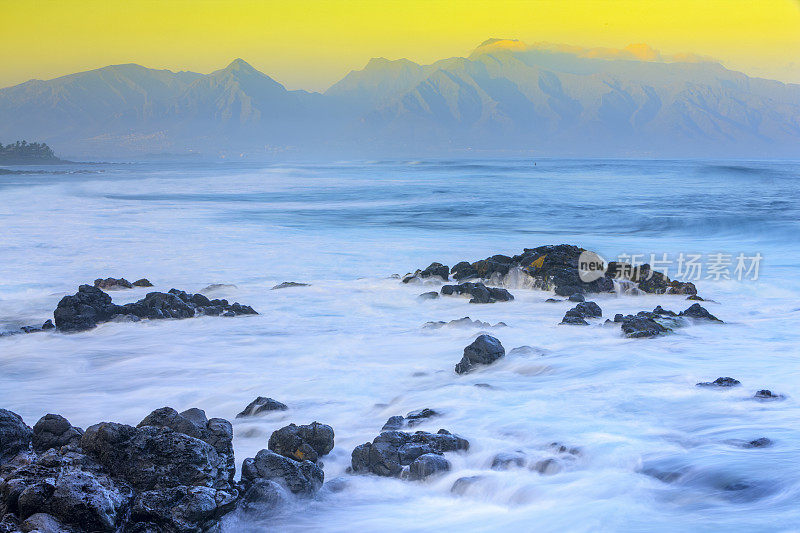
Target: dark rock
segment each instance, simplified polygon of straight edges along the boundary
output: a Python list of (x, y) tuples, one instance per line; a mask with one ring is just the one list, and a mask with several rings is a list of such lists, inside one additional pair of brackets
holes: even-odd
[(435, 299), (439, 298), (439, 293), (435, 291), (429, 291), (431, 292), (426, 292), (419, 295), (417, 298), (421, 300), (428, 300)]
[(242, 466), (242, 481), (249, 487), (258, 480), (273, 480), (295, 494), (310, 495), (318, 491), (324, 481), (324, 474), (321, 468), (309, 460), (297, 461), (276, 453), (270, 450), (260, 450), (255, 458), (245, 459)]
[(52, 320), (50, 319), (49, 319), (45, 321), (41, 327), (42, 330), (50, 330), (55, 329), (56, 326), (54, 325)]
[(553, 298), (549, 298), (545, 300), (545, 303), (557, 303), (563, 301), (558, 299)]
[(478, 320), (473, 320), (468, 317), (463, 317), (463, 318), (447, 322), (441, 321), (424, 323), (422, 327), (426, 329), (438, 329), (444, 327), (473, 328), (485, 328), (504, 327), (507, 325), (501, 322), (494, 325)]
[(144, 278), (132, 282), (134, 283), (131, 284), (135, 287), (152, 287), (153, 285), (148, 279)]
[(449, 274), (450, 270), (448, 266), (443, 265), (440, 263), (434, 262), (425, 269), (421, 271), (419, 275), (421, 278), (425, 278), (437, 276), (444, 281), (449, 281)]
[(427, 419), (440, 416), (438, 412), (432, 409), (426, 408), (422, 409), (417, 410), (407, 413), (406, 417), (405, 417), (409, 427), (417, 425)]
[(380, 431), (388, 431), (399, 430), (406, 426), (405, 419), (402, 415), (397, 415), (389, 418)]
[(580, 325), (589, 325), (584, 318), (596, 318), (602, 316), (602, 309), (594, 302), (588, 301), (584, 301), (579, 303), (573, 308), (567, 311), (561, 323), (563, 324)]
[(481, 480), (484, 479), (483, 476), (469, 476), (457, 479), (451, 487), (450, 492), (457, 495), (465, 495), (469, 488), (473, 486)]
[(689, 317), (694, 319), (707, 320), (715, 322), (722, 322), (699, 304), (695, 303), (687, 309), (679, 314), (682, 316)]
[(704, 301), (704, 298), (703, 298), (696, 294), (695, 294), (687, 297), (686, 300), (695, 301)]
[(459, 281), (463, 279), (468, 279), (475, 278), (479, 277), (479, 274), (475, 268), (468, 262), (462, 261), (453, 266), (451, 270), (451, 273), (454, 279)]
[(670, 329), (650, 318), (629, 315), (621, 319), (621, 327), (626, 336), (630, 338), (643, 338), (659, 336), (670, 332)]
[(243, 495), (240, 504), (240, 506), (245, 513), (253, 515), (270, 515), (283, 506), (288, 502), (287, 495), (283, 487), (275, 481), (264, 479), (255, 479), (250, 485)]
[[(42, 533), (72, 533), (70, 529), (51, 515), (44, 513), (35, 513), (29, 517), (14, 530), (19, 530), (25, 533), (31, 532)], [(0, 531), (3, 531), (2, 527), (0, 525)]]
[(455, 367), (456, 373), (462, 374), (470, 372), (476, 365), (487, 365), (492, 363), (505, 355), (505, 350), (499, 340), (494, 337), (487, 335), (480, 335), (476, 340), (465, 348), (461, 361)]
[(294, 287), (303, 287), (311, 285), (306, 283), (292, 282), (283, 282), (279, 284), (274, 286), (273, 286), (271, 290), (275, 290)]
[(585, 302), (585, 298), (583, 294), (579, 293), (576, 293), (569, 296), (568, 300), (574, 302)]
[(519, 452), (513, 453), (508, 453), (504, 452), (498, 454), (493, 458), (491, 466), (492, 470), (507, 470), (513, 468), (520, 468), (525, 466), (526, 462), (525, 455)]
[(589, 323), (580, 316), (573, 316), (565, 315), (562, 320), (560, 324), (573, 325), (589, 325)]
[(15, 413), (4, 409), (0, 409), (0, 465), (11, 459), (20, 453), (29, 450), (32, 441), (33, 431), (26, 425), (21, 417)]
[(314, 462), (320, 457), (330, 452), (334, 446), (334, 432), (331, 426), (315, 422), (310, 424), (298, 426), (294, 424), (276, 430), (270, 437), (268, 445), (269, 450), (289, 458), (300, 461), (307, 460)]
[(441, 294), (446, 295), (464, 295), (466, 294), (471, 296), (470, 303), (494, 303), (498, 301), (509, 301), (515, 298), (506, 289), (498, 288), (491, 288), (486, 286), (482, 283), (476, 283), (466, 282), (458, 285), (444, 285), (441, 290)]
[(73, 427), (66, 418), (55, 414), (47, 414), (40, 419), (33, 427), (33, 436), (32, 441), (34, 450), (40, 453), (52, 448), (59, 448), (63, 446), (71, 445), (75, 446), (79, 445), (83, 433), (82, 429)]
[(98, 288), (88, 285), (81, 285), (75, 295), (63, 297), (54, 312), (55, 325), (60, 330), (66, 332), (82, 331), (94, 328), (99, 323), (107, 321), (117, 314), (127, 314), (125, 309), (113, 304), (110, 296)]
[(130, 282), (123, 278), (117, 279), (109, 277), (110, 278), (102, 279), (102, 278), (94, 280), (94, 287), (101, 289), (110, 290), (129, 289), (133, 287), (133, 286)]
[(238, 287), (234, 284), (230, 284), (214, 283), (216, 284), (211, 284), (207, 286), (200, 291), (204, 293), (209, 292), (218, 291), (224, 289), (235, 289)]
[(772, 441), (766, 437), (762, 437), (746, 443), (743, 447), (748, 448), (759, 448), (768, 447), (772, 445)]
[(705, 382), (697, 383), (697, 387), (721, 387), (725, 388), (738, 386), (741, 384), (740, 381), (730, 377), (720, 377), (712, 382)]
[(204, 486), (179, 486), (141, 492), (133, 500), (130, 512), (130, 520), (135, 523), (140, 523), (155, 526), (155, 530), (182, 533), (191, 533), (206, 530), (217, 523), (220, 518), (235, 507), (238, 495), (237, 491), (221, 490)]
[(236, 419), (247, 417), (254, 416), (264, 412), (275, 411), (284, 411), (288, 409), (286, 405), (274, 399), (259, 396), (246, 407), (243, 411), (236, 415)]
[(764, 401), (768, 401), (781, 400), (785, 399), (785, 395), (773, 393), (772, 391), (764, 389), (757, 391), (753, 398), (757, 400)]
[(400, 476), (406, 466), (410, 465), (419, 457), (426, 454), (433, 454), (440, 455), (447, 452), (469, 449), (469, 442), (444, 430), (440, 430), (436, 434), (420, 431), (411, 434), (399, 431), (384, 431), (370, 443), (366, 443), (356, 447), (353, 451), (351, 457), (351, 471), (355, 473), (372, 473), (380, 476), (391, 477)]
[(413, 480), (422, 480), (430, 476), (451, 470), (451, 463), (441, 455), (434, 453), (426, 453), (416, 458), (409, 466), (408, 475), (408, 479)]

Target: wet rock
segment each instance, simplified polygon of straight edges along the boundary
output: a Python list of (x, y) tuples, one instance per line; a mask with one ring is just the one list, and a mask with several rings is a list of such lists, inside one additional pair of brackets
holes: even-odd
[(405, 418), (399, 414), (394, 416), (390, 417), (380, 430), (383, 431), (388, 431), (399, 430), (405, 427)]
[(430, 300), (439, 298), (439, 293), (435, 291), (429, 291), (431, 292), (426, 292), (421, 294), (416, 297), (420, 300)]
[(464, 348), (464, 352), (461, 361), (455, 367), (456, 373), (463, 374), (469, 372), (479, 365), (489, 365), (505, 355), (505, 350), (500, 342), (497, 338), (487, 335), (481, 335), (472, 343)]
[(426, 268), (422, 270), (418, 270), (411, 274), (406, 275), (402, 280), (403, 283), (409, 283), (413, 281), (417, 282), (420, 280), (430, 278), (437, 278), (443, 281), (448, 281), (450, 268), (437, 262), (434, 262)]
[[(418, 458), (426, 454), (442, 455), (447, 452), (467, 450), (469, 445), (467, 440), (441, 429), (435, 434), (419, 431), (412, 434), (400, 431), (384, 431), (370, 443), (366, 443), (356, 447), (351, 454), (351, 472), (356, 473), (370, 473), (387, 477), (397, 477)], [(418, 466), (423, 469), (423, 464)]]
[(45, 331), (55, 329), (56, 326), (54, 325), (52, 320), (51, 319), (47, 319), (40, 328)]
[(283, 282), (279, 284), (274, 286), (273, 286), (271, 290), (275, 290), (294, 287), (301, 287), (310, 286), (310, 284), (297, 282)]
[(141, 279), (135, 281), (131, 284), (135, 287), (152, 287), (153, 285), (149, 280), (145, 278), (141, 278)]
[(493, 325), (489, 323), (478, 320), (473, 320), (468, 317), (463, 317), (463, 318), (446, 322), (445, 321), (429, 322), (425, 323), (422, 327), (426, 329), (437, 329), (445, 327), (462, 328), (489, 328), (506, 327), (506, 324), (499, 322)]
[(452, 267), (451, 272), (453, 278), (458, 281), (465, 279), (479, 278), (479, 274), (477, 270), (468, 262), (463, 261), (458, 263)]
[[(51, 515), (44, 513), (35, 513), (29, 517), (19, 525), (19, 530), (25, 533), (31, 532), (46, 533), (70, 533), (70, 529)], [(3, 531), (1, 526), (0, 531)]]
[(98, 288), (88, 285), (81, 285), (75, 295), (63, 297), (54, 312), (55, 325), (60, 331), (69, 332), (82, 331), (94, 328), (99, 323), (107, 321), (116, 314), (126, 314), (125, 310), (119, 306), (113, 304), (110, 296)]
[(630, 338), (645, 338), (663, 335), (672, 331), (653, 319), (639, 316), (633, 316), (629, 315), (621, 319), (621, 328), (624, 334)]
[(772, 391), (765, 389), (756, 392), (752, 398), (761, 401), (769, 401), (784, 400), (786, 395), (773, 393)]
[(286, 491), (281, 485), (274, 481), (266, 479), (256, 479), (250, 485), (243, 495), (240, 504), (240, 506), (245, 513), (252, 515), (264, 515), (268, 516), (280, 508), (285, 506), (288, 501)]
[(563, 467), (557, 459), (551, 458), (538, 461), (533, 465), (532, 470), (533, 470), (543, 475), (553, 475), (562, 471)]
[(490, 287), (488, 287), (482, 283), (465, 282), (458, 285), (444, 285), (441, 289), (441, 295), (467, 295), (471, 296), (470, 303), (494, 303), (499, 301), (503, 302), (515, 299), (506, 289)]
[(15, 413), (4, 409), (0, 409), (0, 465), (11, 459), (20, 453), (28, 450), (31, 445), (33, 434), (31, 428), (26, 425), (21, 417)]
[(481, 476), (469, 476), (459, 478), (454, 482), (450, 490), (451, 493), (458, 495), (463, 495), (472, 487), (477, 483), (481, 481), (485, 477)]
[(143, 492), (136, 495), (131, 505), (130, 520), (135, 523), (146, 524), (158, 531), (189, 533), (207, 530), (218, 522), (220, 518), (233, 509), (236, 505), (238, 492), (229, 490), (221, 490), (204, 486), (179, 486)]
[(695, 301), (704, 301), (704, 298), (703, 298), (696, 294), (695, 294), (687, 297), (686, 300)]
[(110, 290), (114, 290), (129, 289), (134, 286), (129, 281), (124, 278), (120, 278), (118, 279), (109, 277), (105, 279), (99, 278), (94, 281), (94, 287), (101, 289)]
[(452, 468), (449, 461), (439, 454), (433, 453), (426, 453), (416, 458), (409, 466), (408, 473), (408, 479), (413, 480), (422, 480), (436, 474), (448, 471)]
[(397, 415), (389, 418), (382, 428), (382, 431), (398, 430), (407, 427), (413, 427), (422, 423), (428, 419), (440, 416), (440, 413), (432, 409), (424, 408), (415, 411), (409, 412), (405, 417)]
[(314, 462), (331, 451), (334, 446), (334, 432), (331, 426), (314, 422), (310, 424), (298, 426), (294, 424), (276, 430), (270, 437), (268, 445), (269, 450), (289, 458), (300, 461), (307, 460)]
[(277, 411), (284, 411), (289, 409), (285, 404), (273, 399), (259, 396), (253, 401), (242, 411), (236, 415), (236, 419), (254, 416), (264, 412)]
[(722, 321), (710, 313), (704, 308), (699, 304), (695, 303), (684, 311), (680, 313), (680, 317), (681, 316), (692, 318), (698, 320), (706, 320), (714, 322), (718, 322), (722, 323)]
[(79, 445), (84, 430), (72, 426), (67, 419), (59, 415), (53, 414), (47, 414), (40, 419), (33, 427), (33, 434), (32, 441), (34, 450), (40, 453), (52, 448), (57, 448), (70, 445), (75, 446)]
[(773, 444), (771, 440), (765, 437), (763, 437), (750, 441), (744, 444), (743, 447), (748, 448), (762, 448), (771, 446)]
[(557, 299), (553, 298), (547, 298), (545, 301), (545, 303), (558, 303), (562, 301), (562, 300)]
[(579, 316), (575, 316), (565, 315), (562, 319), (561, 324), (570, 325), (590, 325), (586, 320)]
[(520, 468), (525, 466), (526, 462), (525, 456), (520, 452), (511, 453), (505, 452), (497, 454), (493, 459), (490, 467), (494, 470), (507, 470), (513, 468)]
[(602, 316), (602, 309), (594, 302), (588, 301), (584, 301), (579, 303), (574, 307), (566, 312), (561, 324), (580, 325), (588, 325), (585, 319), (588, 318), (596, 318)]
[(324, 481), (324, 474), (321, 468), (309, 460), (297, 461), (276, 453), (270, 450), (260, 450), (255, 458), (245, 459), (242, 466), (242, 480), (248, 488), (258, 480), (270, 480), (279, 484), (295, 494), (310, 495), (318, 491)]
[(720, 377), (712, 382), (705, 382), (697, 383), (696, 386), (701, 387), (719, 387), (726, 388), (739, 386), (741, 384), (740, 381), (730, 377)]
[(585, 298), (583, 294), (579, 293), (576, 293), (569, 296), (568, 300), (574, 302), (585, 302)]

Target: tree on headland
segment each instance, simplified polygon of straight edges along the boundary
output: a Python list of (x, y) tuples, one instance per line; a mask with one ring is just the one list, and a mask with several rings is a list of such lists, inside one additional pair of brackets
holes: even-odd
[(33, 142), (31, 143), (24, 140), (10, 144), (4, 145), (0, 142), (0, 163), (15, 164), (59, 161), (54, 152), (46, 143)]

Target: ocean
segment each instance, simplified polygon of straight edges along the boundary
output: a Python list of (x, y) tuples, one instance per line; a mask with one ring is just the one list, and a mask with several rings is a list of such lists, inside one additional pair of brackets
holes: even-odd
[[(264, 522), (229, 518), (227, 531), (426, 531), (435, 529), (573, 531), (795, 531), (800, 513), (800, 163), (791, 161), (686, 161), (474, 159), (273, 164), (241, 163), (149, 163), (70, 165), (24, 174), (0, 175), (0, 333), (45, 321), (63, 296), (100, 277), (148, 278), (156, 287), (110, 292), (117, 304), (135, 301), (151, 290), (201, 291), (210, 284), (224, 284), (206, 295), (252, 305), (260, 315), (104, 324), (78, 334), (42, 333), (0, 336), (0, 406), (20, 414), (31, 427), (45, 413), (59, 413), (82, 428), (103, 420), (135, 424), (156, 407), (198, 408), (233, 422), (237, 464), (264, 448), (272, 431), (290, 423), (329, 423), (336, 432), (335, 449), (323, 459), (327, 485), (311, 500), (298, 499)], [(397, 277), (437, 261), (448, 265), (560, 242), (579, 245), (611, 260), (618, 257), (663, 258), (669, 277), (681, 279), (678, 258), (697, 257), (702, 269), (694, 281), (707, 309), (726, 324), (695, 324), (654, 339), (629, 339), (597, 320), (588, 327), (558, 325), (571, 302), (546, 303), (553, 293), (509, 286), (515, 301), (476, 306), (461, 298), (417, 299), (418, 294), (440, 288), (436, 282), (403, 284)], [(442, 427), (471, 441), (468, 453), (448, 454), (452, 471), (424, 482), (347, 474), (353, 448), (376, 437), (388, 417), (425, 407), (441, 413), (415, 428), (434, 432)], [(463, 376), (453, 371), (465, 347), (483, 330), (498, 338), (506, 348), (533, 347)], [(661, 306), (678, 312), (689, 306), (684, 295), (593, 295), (606, 318)], [(256, 395), (276, 398), (291, 409), (257, 418), (233, 419)], [(467, 316), (507, 328), (422, 328), (427, 321), (448, 321)], [(504, 470), (491, 469), (497, 453), (521, 454), (526, 466)], [(694, 385), (723, 376), (738, 378), (742, 386), (718, 391)], [(758, 402), (751, 398), (759, 388), (786, 395), (784, 401)], [(529, 466), (549, 458), (557, 466), (542, 473)], [(773, 445), (748, 449), (740, 444), (764, 437)], [(283, 281), (304, 282), (310, 286), (270, 290)], [(455, 481), (475, 476), (465, 490), (451, 491)], [(558, 453), (551, 443), (563, 444), (575, 453)], [(739, 257), (747, 260), (747, 271), (736, 270)]]

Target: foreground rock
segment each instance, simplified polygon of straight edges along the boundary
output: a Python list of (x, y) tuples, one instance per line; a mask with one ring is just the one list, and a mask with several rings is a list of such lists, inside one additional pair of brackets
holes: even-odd
[(455, 365), (455, 372), (459, 374), (464, 374), (471, 371), (477, 366), (484, 365), (488, 365), (505, 355), (505, 350), (501, 343), (497, 338), (487, 335), (481, 335), (472, 343), (465, 347), (461, 361)]
[(120, 306), (112, 303), (112, 298), (100, 289), (87, 285), (81, 285), (76, 295), (62, 297), (54, 313), (55, 325), (58, 330), (64, 332), (84, 331), (95, 327), (100, 323), (123, 319), (133, 321), (144, 319), (189, 318), (200, 315), (223, 316), (252, 315), (257, 313), (251, 307), (218, 299), (211, 300), (201, 294), (192, 294), (172, 288), (168, 293), (154, 292), (148, 293), (142, 300)]
[[(604, 276), (589, 283), (581, 281), (578, 270), (578, 260), (584, 249), (573, 245), (562, 244), (526, 249), (516, 256), (495, 255), (479, 261), (471, 262), (462, 261), (452, 267), (449, 273), (456, 281), (482, 281), (489, 284), (510, 287), (524, 287), (555, 291), (560, 296), (569, 297), (578, 294), (609, 292), (614, 291), (614, 279), (626, 280), (643, 292), (659, 294), (679, 294), (694, 295), (698, 292), (693, 284), (671, 280), (662, 273), (654, 271), (646, 264), (633, 268), (631, 264), (610, 262)], [(423, 272), (433, 275), (431, 268), (438, 264), (435, 276), (448, 280), (444, 266), (439, 263), (434, 263), (426, 269), (407, 276), (409, 281), (423, 278)]]
[(585, 318), (598, 318), (602, 316), (602, 310), (595, 302), (587, 301), (582, 301), (573, 308), (566, 312), (561, 324), (582, 325), (589, 325)]
[(331, 426), (315, 422), (310, 424), (298, 426), (294, 424), (278, 429), (271, 435), (268, 445), (269, 450), (288, 458), (299, 461), (308, 460), (315, 462), (323, 456), (328, 454), (334, 448), (334, 432)]
[(502, 288), (488, 287), (482, 283), (473, 283), (467, 282), (457, 285), (446, 285), (441, 288), (441, 295), (467, 295), (471, 297), (469, 303), (479, 304), (512, 301), (514, 298), (507, 290)]
[(150, 414), (137, 427), (107, 422), (94, 425), (83, 432), (58, 415), (46, 415), (31, 430), (14, 414), (0, 409), (0, 518), (2, 522), (19, 524), (27, 530), (38, 528), (43, 531), (91, 531), (96, 532), (135, 531), (195, 532), (208, 530), (236, 506), (240, 494), (232, 481), (235, 474), (231, 424), (221, 419), (207, 419), (203, 411), (194, 408), (180, 413), (165, 407)]
[(273, 399), (259, 396), (242, 411), (236, 415), (236, 419), (255, 416), (264, 412), (277, 411), (284, 411), (289, 409), (285, 404)]
[(370, 443), (366, 443), (356, 447), (351, 454), (351, 471), (356, 474), (369, 473), (386, 477), (405, 477), (409, 479), (420, 480), (436, 473), (450, 470), (450, 463), (442, 455), (447, 452), (462, 451), (469, 449), (468, 441), (441, 428), (436, 434), (419, 431), (412, 434), (400, 431), (384, 431)]

